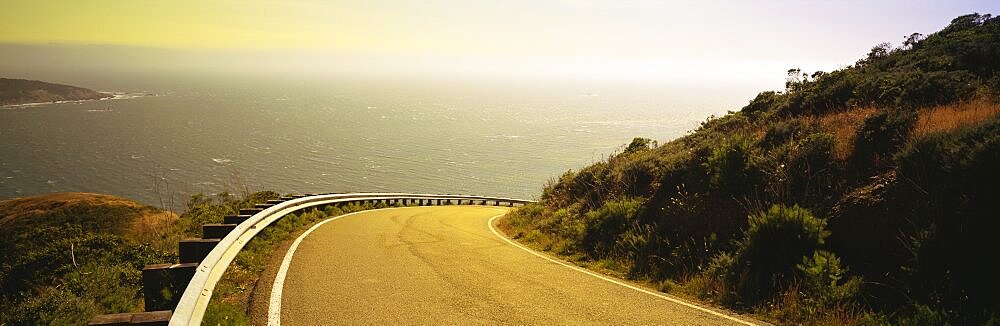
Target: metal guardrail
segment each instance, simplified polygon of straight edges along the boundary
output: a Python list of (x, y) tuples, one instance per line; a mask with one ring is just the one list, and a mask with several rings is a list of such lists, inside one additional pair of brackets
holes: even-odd
[(215, 287), (235, 257), (251, 239), (266, 227), (284, 216), (304, 209), (328, 205), (345, 204), (370, 201), (385, 202), (416, 201), (421, 204), (426, 203), (430, 205), (445, 203), (468, 201), (471, 205), (477, 201), (484, 205), (491, 202), (496, 206), (505, 205), (526, 204), (534, 201), (499, 197), (451, 195), (394, 193), (353, 193), (349, 194), (333, 194), (294, 196), (298, 198), (289, 199), (263, 209), (238, 225), (222, 239), (200, 263), (173, 312), (169, 325), (192, 325), (201, 323)]

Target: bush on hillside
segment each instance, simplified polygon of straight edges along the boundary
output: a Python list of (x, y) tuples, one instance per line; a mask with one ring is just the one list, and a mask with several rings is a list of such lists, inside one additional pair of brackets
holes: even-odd
[(896, 109), (894, 110), (880, 110), (865, 119), (854, 140), (854, 152), (851, 158), (852, 166), (856, 173), (867, 173), (875, 169), (879, 169), (883, 164), (888, 163), (888, 159), (904, 145), (915, 125), (917, 118), (916, 112), (910, 110)]
[(1000, 282), (992, 269), (982, 267), (982, 259), (1000, 253), (1000, 244), (995, 239), (995, 233), (1000, 227), (996, 212), (997, 186), (1000, 182), (1000, 118), (995, 118), (983, 125), (952, 134), (936, 134), (915, 142), (903, 150), (898, 156), (900, 175), (923, 192), (911, 201), (922, 203), (913, 215), (923, 236), (911, 236), (912, 260), (909, 267), (908, 289), (926, 304), (956, 312), (971, 319), (960, 322), (967, 323), (979, 323), (989, 317), (977, 314), (983, 311), (1000, 312), (1000, 299), (995, 294), (1000, 291)]
[(776, 147), (800, 136), (807, 131), (808, 126), (800, 120), (791, 119), (793, 120), (785, 120), (771, 124), (759, 142), (759, 145), (764, 148), (769, 149)]
[(582, 248), (589, 254), (596, 257), (605, 257), (612, 252), (614, 244), (619, 236), (631, 222), (639, 219), (644, 210), (642, 198), (625, 198), (623, 199), (606, 201), (599, 209), (585, 213), (585, 232), (582, 238)]
[(822, 250), (814, 251), (813, 256), (806, 256), (802, 258), (802, 262), (796, 266), (801, 277), (800, 291), (805, 294), (807, 306), (818, 307), (828, 307), (843, 303), (856, 297), (860, 293), (861, 279), (854, 277), (844, 280), (848, 269), (842, 266), (839, 258), (833, 253)]
[(713, 149), (705, 164), (709, 174), (709, 179), (712, 186), (728, 194), (738, 194), (748, 192), (758, 182), (758, 175), (753, 166), (753, 142), (748, 136), (737, 135), (729, 138), (721, 144)]
[(639, 137), (635, 137), (625, 149), (622, 153), (632, 153), (646, 150), (656, 147), (656, 141), (648, 138)]
[(749, 217), (749, 227), (745, 232), (736, 254), (732, 275), (733, 279), (729, 283), (735, 286), (736, 291), (746, 304), (753, 305), (769, 299), (789, 285), (798, 265), (804, 257), (811, 256), (824, 242), (829, 233), (826, 229), (826, 220), (814, 217), (808, 210), (795, 206), (789, 207), (781, 205), (774, 205), (767, 211)]
[(784, 202), (789, 203), (806, 203), (827, 204), (838, 195), (839, 184), (843, 181), (838, 176), (841, 168), (834, 156), (834, 146), (835, 140), (833, 135), (826, 133), (812, 133), (800, 141), (796, 142), (787, 155), (784, 167), (788, 181), (786, 189), (788, 196)]

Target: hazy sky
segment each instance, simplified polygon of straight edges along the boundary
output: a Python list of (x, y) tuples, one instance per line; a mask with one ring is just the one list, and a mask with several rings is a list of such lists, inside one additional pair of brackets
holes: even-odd
[[(50, 68), (74, 59), (59, 59), (80, 50), (95, 59), (141, 67), (146, 63), (162, 69), (256, 69), (264, 71), (321, 74), (325, 72), (388, 75), (431, 74), (512, 77), (529, 76), (574, 79), (646, 80), (673, 83), (740, 82), (779, 86), (784, 69), (795, 66), (808, 70), (829, 70), (856, 61), (878, 42), (898, 43), (911, 32), (933, 33), (955, 17), (969, 12), (1000, 13), (1000, 2), (991, 0), (927, 1), (900, 0), (830, 1), (781, 0), (771, 1), (637, 1), (545, 0), (295, 1), (260, 0), (204, 1), (94, 1), (0, 0), (0, 41), (8, 52), (0, 69), (23, 71), (33, 66)], [(31, 51), (48, 53), (41, 59)]]

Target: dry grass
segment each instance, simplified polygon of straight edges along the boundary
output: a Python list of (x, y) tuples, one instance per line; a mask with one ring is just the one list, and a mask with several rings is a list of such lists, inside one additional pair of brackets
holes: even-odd
[(131, 226), (125, 230), (123, 236), (141, 243), (147, 243), (152, 245), (158, 249), (169, 252), (176, 252), (177, 248), (176, 242), (184, 237), (175, 226), (178, 219), (178, 215), (172, 212), (153, 209), (146, 209), (136, 218), (131, 222)]
[(104, 227), (93, 232), (112, 233), (137, 242), (150, 244), (159, 249), (170, 252), (176, 252), (176, 243), (182, 236), (174, 227), (178, 217), (175, 213), (144, 205), (131, 200), (115, 196), (90, 193), (56, 193), (36, 196), (15, 198), (0, 201), (0, 229), (17, 226), (24, 227), (54, 223), (64, 223), (63, 219), (92, 218), (87, 223), (96, 223)]
[(0, 201), (0, 226), (7, 224), (19, 219), (47, 215), (54, 211), (70, 209), (74, 207), (89, 206), (124, 207), (138, 209), (143, 208), (142, 204), (124, 198), (108, 195), (89, 193), (55, 193), (51, 194), (28, 197), (20, 197)]
[(941, 132), (946, 132), (975, 124), (996, 116), (1000, 114), (1000, 103), (990, 103), (982, 100), (935, 107), (924, 110), (919, 113), (919, 117), (912, 134), (913, 137), (921, 137), (929, 134)]
[[(946, 132), (975, 124), (1000, 115), (1000, 103), (991, 103), (987, 101), (979, 100), (930, 108), (920, 111), (912, 136), (919, 137), (938, 132)], [(834, 135), (835, 139), (834, 154), (838, 160), (846, 160), (853, 150), (853, 143), (855, 136), (865, 119), (876, 111), (876, 107), (864, 107), (821, 116), (806, 118), (809, 123), (817, 123), (821, 129)]]
[(864, 108), (853, 109), (818, 117), (812, 118), (824, 131), (833, 134), (835, 139), (834, 150), (834, 156), (839, 160), (846, 160), (853, 150), (853, 142), (857, 131), (867, 117), (876, 111), (876, 107), (866, 107)]

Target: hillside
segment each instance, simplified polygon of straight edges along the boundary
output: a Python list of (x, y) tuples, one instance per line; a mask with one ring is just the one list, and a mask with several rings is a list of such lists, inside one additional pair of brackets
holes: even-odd
[(98, 314), (142, 311), (143, 306), (141, 287), (141, 270), (144, 265), (176, 261), (178, 239), (200, 237), (201, 225), (207, 223), (222, 223), (224, 215), (234, 213), (241, 207), (248, 207), (278, 197), (274, 192), (257, 192), (240, 199), (225, 193), (210, 197), (195, 194), (187, 204), (187, 210), (180, 215), (115, 196), (86, 193), (64, 193), (0, 200), (0, 325), (84, 324)]
[(545, 187), (539, 204), (526, 206), (506, 218), (500, 227), (524, 243), (600, 268), (659, 285), (665, 291), (698, 297), (717, 304), (751, 312), (780, 323), (835, 324), (981, 324), (1000, 320), (1000, 283), (993, 270), (983, 267), (1000, 249), (992, 237), (1000, 225), (996, 186), (1000, 179), (1000, 19), (976, 14), (957, 17), (945, 29), (929, 35), (912, 34), (898, 47), (882, 43), (854, 64), (838, 71), (809, 73), (790, 68), (785, 91), (761, 93), (739, 111), (706, 121), (692, 133), (657, 147), (652, 140), (639, 138), (606, 160), (565, 174)]
[(57, 84), (31, 80), (0, 78), (0, 106), (25, 104), (32, 103), (45, 103), (61, 101), (70, 101), (93, 100), (111, 97), (111, 95), (100, 93), (89, 89), (67, 85)]
[(0, 323), (17, 324), (81, 324), (97, 313), (134, 311), (141, 310), (140, 285), (140, 270), (144, 264), (168, 261), (175, 255), (168, 241), (178, 217), (174, 214), (114, 196), (84, 193), (61, 193), (49, 195), (11, 199), (0, 201), (0, 294)]

